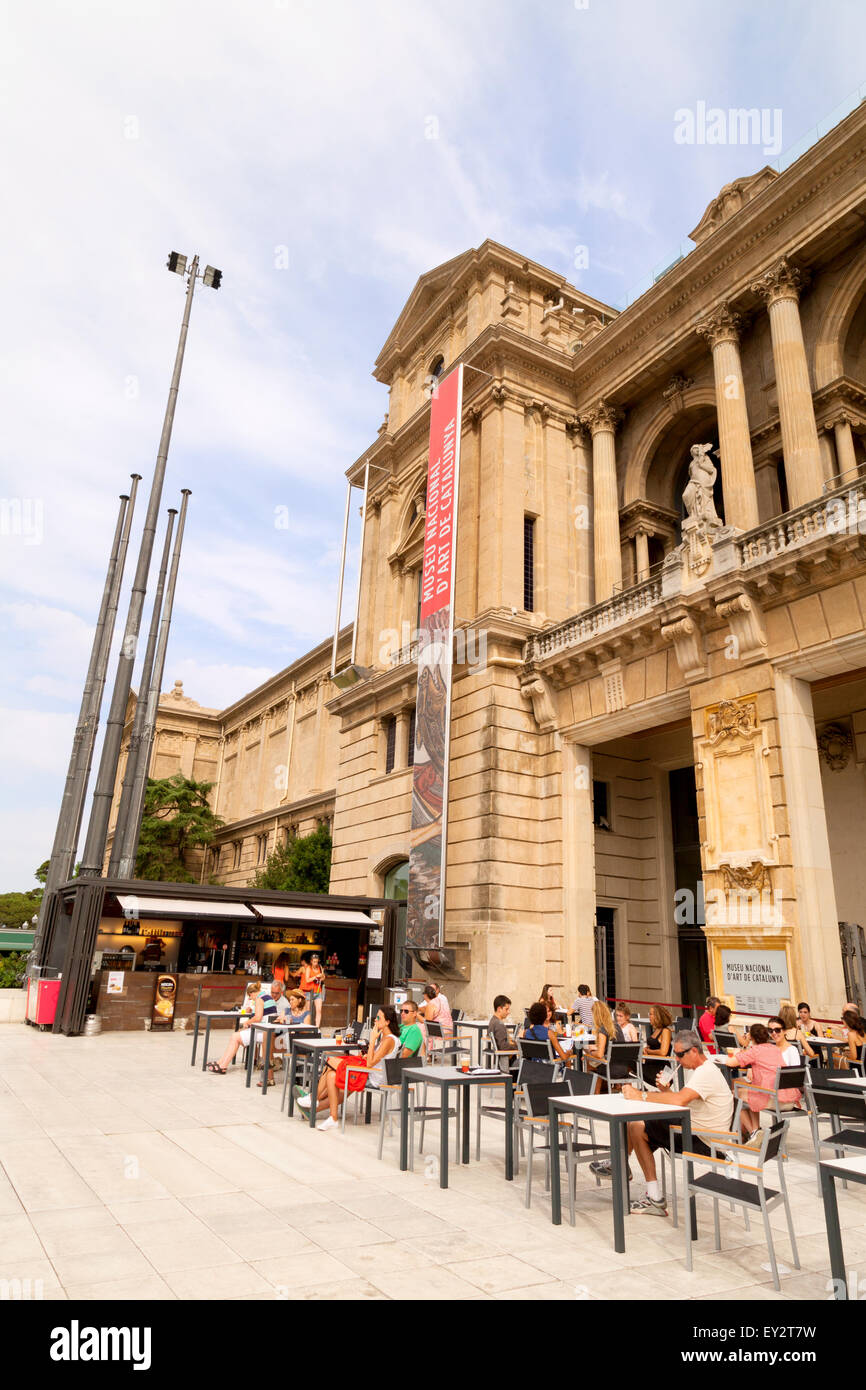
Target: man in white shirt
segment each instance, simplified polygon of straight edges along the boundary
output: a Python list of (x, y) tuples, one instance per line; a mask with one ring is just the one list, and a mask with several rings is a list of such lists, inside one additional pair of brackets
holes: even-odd
[[(675, 1035), (673, 1046), (674, 1060), (683, 1066), (686, 1075), (684, 1088), (674, 1092), (657, 1079), (658, 1091), (644, 1094), (628, 1084), (621, 1089), (625, 1098), (664, 1105), (689, 1106), (692, 1127), (692, 1151), (710, 1156), (712, 1150), (698, 1137), (701, 1131), (730, 1133), (733, 1105), (732, 1095), (721, 1069), (704, 1055), (701, 1039), (695, 1031), (681, 1031)], [(670, 1145), (669, 1125), (662, 1121), (632, 1121), (628, 1126), (629, 1152), (636, 1155), (647, 1182), (646, 1196), (630, 1203), (631, 1214), (668, 1215), (657, 1177), (654, 1150)], [(676, 1152), (682, 1152), (682, 1135), (674, 1135)]]

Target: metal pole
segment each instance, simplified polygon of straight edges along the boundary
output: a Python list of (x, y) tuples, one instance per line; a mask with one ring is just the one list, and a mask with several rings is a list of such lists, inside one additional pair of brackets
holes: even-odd
[(350, 513), (352, 486), (351, 482), (347, 482), (347, 492), (342, 544), (335, 625), (332, 650), (331, 673), (332, 678), (336, 673), (337, 651), (342, 604), (348, 530)]
[(370, 465), (368, 461), (365, 465), (361, 537), (359, 557), (359, 567), (357, 585), (355, 617), (353, 625), (351, 656), (351, 663), (354, 667), (356, 656), (358, 627), (360, 614), (361, 590), (361, 581), (363, 562), (369, 488)]
[(139, 691), (131, 733), (123, 785), (115, 826), (108, 871), (110, 877), (118, 877), (120, 853), (130, 809), (133, 788), (141, 746), (148, 692), (152, 673), (163, 599), (163, 595), (171, 550), (172, 536), (177, 509), (169, 508), (163, 551), (154, 598), (147, 644), (140, 680)]
[(48, 902), (54, 891), (71, 876), (97, 727), (105, 676), (105, 662), (112, 638), (131, 522), (140, 475), (133, 474), (131, 492), (120, 496), (120, 506), (91, 651), (55, 834), (33, 947), (38, 960), (41, 949)]
[(181, 328), (144, 528), (109, 714), (81, 869), (82, 876), (97, 876), (101, 874), (127, 704), (131, 684), (139, 631), (160, 504), (198, 267), (198, 256), (194, 256), (188, 274), (188, 285)]
[(191, 490), (183, 489), (172, 558), (162, 608), (159, 633), (148, 692), (139, 748), (130, 798), (129, 813), (123, 829), (123, 842), (120, 846), (118, 865), (118, 877), (131, 879), (135, 874), (135, 862), (143, 814), (151, 752), (153, 743), (178, 571), (188, 500)]

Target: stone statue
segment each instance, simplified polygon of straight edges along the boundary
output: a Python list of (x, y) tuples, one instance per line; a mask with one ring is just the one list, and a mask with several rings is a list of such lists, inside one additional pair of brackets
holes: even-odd
[(691, 447), (691, 459), (689, 465), (689, 480), (683, 492), (683, 502), (686, 509), (688, 519), (701, 524), (705, 527), (715, 527), (723, 525), (715, 509), (713, 490), (717, 475), (717, 471), (709, 455), (712, 447), (710, 444), (696, 444)]

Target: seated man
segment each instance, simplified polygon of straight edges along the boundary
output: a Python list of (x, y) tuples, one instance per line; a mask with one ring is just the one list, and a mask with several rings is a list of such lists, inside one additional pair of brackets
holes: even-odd
[(403, 1058), (419, 1055), (423, 1056), (424, 1042), (423, 1026), (419, 1018), (417, 1006), (414, 1000), (408, 998), (401, 1007), (400, 1050), (399, 1056)]
[(493, 1014), (489, 1021), (488, 1028), (496, 1050), (498, 1054), (509, 1053), (513, 1054), (513, 1060), (506, 1056), (499, 1055), (497, 1061), (500, 1069), (507, 1072), (517, 1059), (517, 1045), (506, 1028), (505, 1021), (509, 1013), (511, 1001), (507, 996), (499, 994), (493, 1001)]
[[(699, 1138), (701, 1130), (730, 1134), (733, 1104), (731, 1093), (720, 1068), (704, 1055), (700, 1036), (693, 1030), (678, 1032), (674, 1038), (673, 1055), (686, 1073), (685, 1084), (680, 1091), (674, 1091), (657, 1078), (658, 1092), (643, 1093), (630, 1085), (623, 1086), (622, 1095), (628, 1100), (642, 1100), (661, 1105), (689, 1106), (692, 1128), (691, 1151), (711, 1156), (711, 1149)], [(670, 1146), (670, 1132), (668, 1124), (662, 1121), (632, 1121), (628, 1126), (628, 1149), (636, 1155), (647, 1182), (646, 1195), (630, 1203), (631, 1213), (666, 1217), (668, 1213), (657, 1177), (654, 1155), (656, 1149)], [(592, 1171), (610, 1176), (611, 1169), (608, 1163), (590, 1165)], [(675, 1133), (675, 1152), (682, 1152), (682, 1134)]]

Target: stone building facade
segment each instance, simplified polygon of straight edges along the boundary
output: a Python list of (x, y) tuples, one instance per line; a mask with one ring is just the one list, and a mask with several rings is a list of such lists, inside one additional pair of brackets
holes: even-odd
[(242, 883), (278, 836), (328, 818), (334, 827), (332, 892), (382, 894), (408, 858), (416, 630), (431, 383), (460, 362), (465, 374), (455, 619), (459, 634), (452, 709), (445, 939), (468, 964), (468, 981), (451, 986), (456, 1002), (484, 1010), (499, 989), (527, 1003), (546, 981), (569, 992), (584, 979), (624, 998), (691, 1003), (709, 986), (723, 993), (730, 960), (748, 951), (784, 961), (788, 995), (836, 1018), (845, 995), (837, 922), (866, 920), (866, 434), (866, 107), (858, 108), (781, 174), (768, 167), (723, 189), (691, 234), (695, 248), (621, 314), (513, 251), (489, 241), (421, 277), (376, 362), (374, 375), (390, 390), (387, 420), (348, 476), (357, 482), (370, 464), (356, 655), (363, 679), (344, 691), (331, 685), (326, 643), (224, 712), (203, 711), (176, 696), (162, 699), (154, 765), (216, 766), (216, 809), (227, 820), (214, 870), (224, 882)]

